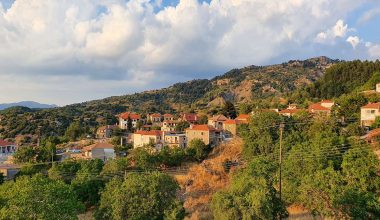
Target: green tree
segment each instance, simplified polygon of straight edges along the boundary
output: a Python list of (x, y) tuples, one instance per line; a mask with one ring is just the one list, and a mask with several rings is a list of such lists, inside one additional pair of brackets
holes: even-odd
[(77, 219), (77, 215), (84, 210), (83, 204), (79, 202), (71, 187), (60, 181), (53, 181), (40, 175), (37, 175), (30, 178), (25, 176), (20, 177), (14, 182), (8, 182), (0, 185), (0, 219), (49, 219), (53, 220), (58, 219)]
[(187, 149), (186, 149), (188, 156), (189, 156), (196, 159), (196, 160), (201, 161), (206, 158), (209, 152), (209, 147), (200, 139), (194, 139), (192, 140), (191, 140)]
[(14, 161), (17, 163), (31, 163), (36, 161), (37, 153), (35, 149), (32, 148), (34, 147), (20, 147), (22, 148), (18, 148), (18, 149), (14, 155)]
[(4, 183), (5, 179), (5, 177), (3, 173), (1, 171), (0, 174), (0, 185)]
[(190, 127), (190, 123), (186, 121), (182, 121), (178, 123), (175, 127), (175, 131), (180, 132), (186, 131), (185, 130), (185, 129)]
[(227, 101), (223, 107), (221, 111), (222, 114), (229, 118), (232, 118), (233, 119), (237, 117), (237, 112), (233, 103), (229, 101)]
[(207, 124), (208, 122), (208, 116), (206, 115), (200, 115), (202, 116), (198, 117), (197, 123), (200, 124)]
[(75, 141), (84, 134), (84, 130), (81, 123), (78, 121), (71, 123), (69, 127), (66, 129), (65, 136), (72, 141)]
[(242, 114), (248, 114), (252, 112), (252, 106), (246, 103), (241, 103), (239, 106), (239, 113)]
[(97, 159), (94, 160), (85, 160), (80, 162), (80, 168), (76, 174), (76, 177), (72, 180), (71, 184), (73, 187), (75, 192), (81, 200), (87, 207), (97, 204), (99, 200), (99, 191), (103, 188), (104, 184), (103, 180), (100, 175), (103, 167), (103, 161)]
[(259, 158), (251, 161), (248, 167), (238, 172), (233, 178), (231, 186), (227, 190), (218, 192), (213, 197), (211, 207), (215, 219), (227, 220), (230, 219), (274, 219), (285, 218), (288, 214), (284, 203), (280, 199), (276, 190), (273, 186), (274, 182), (273, 176), (277, 169), (276, 165), (270, 160), (263, 158)]
[(129, 219), (182, 219), (185, 217), (185, 212), (183, 206), (176, 198), (176, 191), (180, 188), (173, 178), (165, 174), (154, 172), (152, 173), (141, 173), (143, 174), (129, 173), (124, 181), (120, 179), (114, 179), (107, 184), (104, 191), (102, 193), (99, 207), (95, 214), (95, 219), (112, 219), (116, 220)]
[(118, 158), (113, 160), (107, 161), (107, 162), (104, 166), (100, 174), (104, 179), (110, 179), (114, 177), (121, 178), (119, 177), (124, 177), (124, 172), (127, 171), (130, 165), (130, 163), (128, 159), (126, 158)]
[(54, 163), (50, 169), (49, 168), (48, 174), (49, 178), (55, 180), (59, 180), (63, 181), (67, 183), (70, 183), (72, 179), (73, 179), (80, 168), (80, 163), (79, 163), (76, 161), (68, 160), (66, 160), (61, 163)]
[(128, 116), (127, 121), (127, 130), (131, 132), (133, 131), (133, 127), (132, 118), (131, 120), (130, 116)]

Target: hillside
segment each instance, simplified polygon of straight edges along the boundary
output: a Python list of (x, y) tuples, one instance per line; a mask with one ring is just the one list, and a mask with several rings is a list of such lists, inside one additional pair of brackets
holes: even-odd
[(0, 110), (3, 110), (7, 108), (19, 106), (35, 109), (39, 109), (54, 108), (59, 106), (52, 104), (53, 105), (48, 104), (44, 104), (32, 101), (20, 101), (22, 102), (12, 103), (4, 103), (0, 104)]
[(282, 64), (267, 66), (251, 66), (240, 69), (234, 69), (210, 80), (202, 79), (176, 84), (167, 88), (128, 95), (111, 97), (100, 100), (91, 101), (58, 108), (35, 111), (23, 111), (18, 108), (0, 112), (0, 136), (4, 138), (11, 138), (18, 134), (36, 134), (39, 126), (43, 135), (63, 135), (67, 127), (74, 121), (80, 121), (85, 126), (89, 133), (93, 133), (96, 128), (100, 125), (117, 123), (114, 115), (128, 110), (142, 113), (157, 112), (168, 112), (175, 113), (192, 110), (201, 111), (208, 111), (214, 107), (219, 106), (227, 100), (236, 104), (266, 98), (276, 97), (285, 95), (299, 88), (312, 83), (319, 79), (325, 72), (326, 68), (340, 61), (330, 59), (326, 57), (318, 57), (302, 61), (291, 61)]

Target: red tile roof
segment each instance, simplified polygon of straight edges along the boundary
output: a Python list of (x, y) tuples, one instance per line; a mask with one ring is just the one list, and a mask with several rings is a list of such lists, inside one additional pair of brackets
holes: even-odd
[(320, 103), (314, 103), (316, 104), (311, 104), (308, 109), (310, 111), (326, 111), (330, 112), (330, 109), (322, 106)]
[(367, 140), (371, 139), (380, 135), (380, 128), (378, 128), (373, 130), (372, 130), (365, 136)]
[(223, 123), (226, 124), (237, 124), (237, 120), (233, 120), (229, 119), (230, 120), (227, 120)]
[(126, 112), (121, 114), (120, 113), (119, 117), (126, 120), (129, 117), (134, 120), (142, 119), (140, 118), (142, 117), (138, 114), (129, 112)]
[(7, 146), (13, 146), (17, 144), (13, 143), (0, 139), (0, 146), (4, 147)]
[(380, 109), (380, 102), (376, 102), (378, 103), (369, 103), (366, 105), (361, 108), (377, 109)]
[(229, 119), (223, 115), (215, 115), (217, 116), (213, 116), (211, 119), (211, 120), (216, 121), (225, 121)]
[(161, 114), (157, 113), (153, 113), (155, 114), (151, 114), (148, 116), (153, 117), (161, 117)]
[(173, 117), (173, 115), (171, 114), (166, 113), (165, 115), (164, 113), (164, 117), (168, 118), (169, 117)]
[(241, 114), (235, 119), (238, 120), (249, 120), (250, 116), (251, 115), (245, 114)]
[(193, 122), (197, 121), (197, 115), (192, 113), (184, 113), (182, 117), (183, 119), (184, 120), (189, 122)]
[(217, 130), (212, 126), (208, 125), (193, 125), (192, 128), (188, 128), (185, 130), (189, 130), (204, 131), (213, 131)]
[(162, 131), (156, 130), (146, 131), (140, 130), (142, 131), (138, 131), (133, 134), (137, 134), (151, 136), (160, 136), (162, 135)]
[(103, 142), (105, 143), (98, 143), (91, 145), (88, 146), (83, 148), (84, 151), (90, 151), (94, 149), (114, 149), (114, 145), (107, 143)]

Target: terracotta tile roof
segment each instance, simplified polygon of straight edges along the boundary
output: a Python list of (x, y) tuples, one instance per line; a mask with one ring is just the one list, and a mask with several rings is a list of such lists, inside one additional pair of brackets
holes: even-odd
[(196, 121), (197, 119), (197, 115), (192, 113), (184, 113), (182, 117), (185, 121), (192, 122)]
[(294, 114), (298, 112), (302, 111), (302, 109), (284, 109), (280, 111), (279, 110), (279, 114)]
[(189, 130), (204, 131), (216, 131), (216, 130), (213, 126), (207, 125), (193, 125), (192, 128), (188, 128), (185, 130)]
[(237, 120), (234, 120), (231, 119), (227, 120), (223, 123), (226, 124), (237, 124), (238, 123)]
[(98, 143), (91, 145), (88, 146), (83, 148), (84, 151), (90, 151), (94, 149), (114, 149), (114, 145), (108, 143), (102, 142), (103, 143)]
[(142, 131), (138, 131), (133, 134), (137, 134), (142, 135), (153, 136), (160, 136), (162, 135), (162, 131), (156, 130), (146, 131), (140, 130)]
[(148, 116), (153, 117), (161, 117), (161, 114), (157, 113), (153, 113), (155, 114), (151, 114)]
[(167, 117), (165, 118), (169, 117), (173, 117), (173, 115), (171, 114), (166, 113), (165, 115), (164, 113), (164, 117)]
[(315, 104), (311, 104), (308, 109), (310, 111), (326, 111), (330, 112), (330, 109), (322, 106), (320, 103), (313, 103)]
[(361, 108), (377, 109), (380, 109), (380, 102), (376, 102), (378, 103), (369, 103), (366, 105)]
[(4, 147), (7, 146), (12, 146), (17, 144), (13, 143), (0, 139), (0, 146)]
[(138, 114), (129, 112), (126, 112), (121, 114), (120, 113), (119, 118), (125, 119), (125, 120), (129, 118), (127, 117), (129, 117), (134, 120), (142, 119), (140, 118), (142, 117)]
[(376, 128), (378, 129), (371, 130), (365, 137), (365, 139), (369, 140), (370, 139), (371, 139), (380, 135), (380, 128)]
[(214, 121), (225, 121), (229, 119), (223, 115), (220, 114), (220, 115), (213, 116), (211, 119)]
[(238, 120), (249, 120), (250, 116), (251, 115), (245, 114), (241, 114), (235, 119)]

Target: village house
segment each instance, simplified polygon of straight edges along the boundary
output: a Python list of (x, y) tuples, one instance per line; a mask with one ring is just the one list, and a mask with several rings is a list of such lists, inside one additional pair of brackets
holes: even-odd
[(223, 115), (215, 115), (217, 116), (213, 116), (213, 117), (208, 119), (208, 125), (212, 126), (218, 130), (222, 130), (223, 129), (223, 125), (226, 120), (228, 120), (228, 118)]
[(164, 121), (174, 121), (174, 116), (171, 114), (167, 114), (169, 113), (163, 115)]
[(236, 118), (235, 119), (238, 123), (239, 124), (247, 124), (249, 123), (250, 115), (246, 114), (241, 114)]
[(139, 114), (128, 112), (126, 112), (119, 115), (119, 128), (122, 129), (131, 129), (129, 128), (128, 127), (128, 121), (130, 118), (132, 126), (134, 128), (138, 127), (137, 126), (137, 123), (141, 120), (141, 116)]
[(177, 124), (178, 126), (179, 121), (164, 121), (162, 126), (161, 129), (163, 131), (169, 131), (167, 132), (175, 131)]
[(190, 123), (191, 124), (196, 123), (198, 119), (197, 115), (193, 113), (183, 113), (181, 117), (182, 122), (183, 121), (186, 121)]
[(212, 126), (208, 125), (191, 125), (190, 127), (185, 130), (188, 143), (195, 139), (199, 139), (203, 141), (206, 145), (215, 146), (219, 144), (222, 140), (221, 135), (221, 131), (217, 130)]
[(148, 121), (149, 121), (153, 124), (160, 124), (162, 120), (162, 115), (158, 113), (153, 113), (155, 114), (148, 114), (147, 117)]
[(361, 108), (361, 126), (366, 127), (370, 127), (375, 121), (376, 117), (380, 116), (380, 102), (376, 103), (369, 103)]
[(96, 134), (96, 138), (100, 139), (111, 138), (113, 134), (114, 130), (118, 127), (115, 125), (105, 125), (107, 126), (102, 126), (98, 128)]
[(7, 179), (13, 179), (20, 170), (20, 167), (16, 165), (12, 164), (0, 164), (0, 173), (2, 173), (6, 180)]
[(223, 130), (224, 130), (234, 136), (237, 134), (237, 128), (238, 122), (235, 118), (235, 120), (231, 119), (227, 120), (223, 123)]
[(17, 148), (16, 144), (11, 142), (10, 142), (0, 139), (0, 156), (5, 155), (12, 154), (16, 152)]
[(162, 147), (163, 143), (163, 132), (158, 130), (153, 130), (149, 131), (138, 131), (133, 134), (133, 144), (134, 148), (142, 147), (145, 145), (153, 144), (155, 147), (160, 149)]
[(100, 159), (104, 161), (106, 161), (110, 159), (115, 159), (115, 154), (114, 145), (107, 143), (97, 143), (92, 145), (91, 145), (84, 148), (82, 150), (84, 153), (85, 158), (90, 159)]
[(185, 148), (187, 147), (187, 143), (186, 136), (185, 134), (169, 133), (164, 135), (164, 144), (171, 148), (179, 147), (181, 148)]
[(288, 104), (290, 105), (286, 108), (288, 109), (284, 109), (280, 111), (279, 110), (279, 114), (283, 116), (289, 117), (293, 116), (299, 112), (303, 110), (302, 109), (298, 109), (296, 104)]
[(316, 103), (310, 105), (308, 109), (309, 113), (316, 114), (324, 114), (328, 115), (331, 114), (331, 109), (334, 105), (334, 102), (330, 100), (323, 100), (323, 101)]

